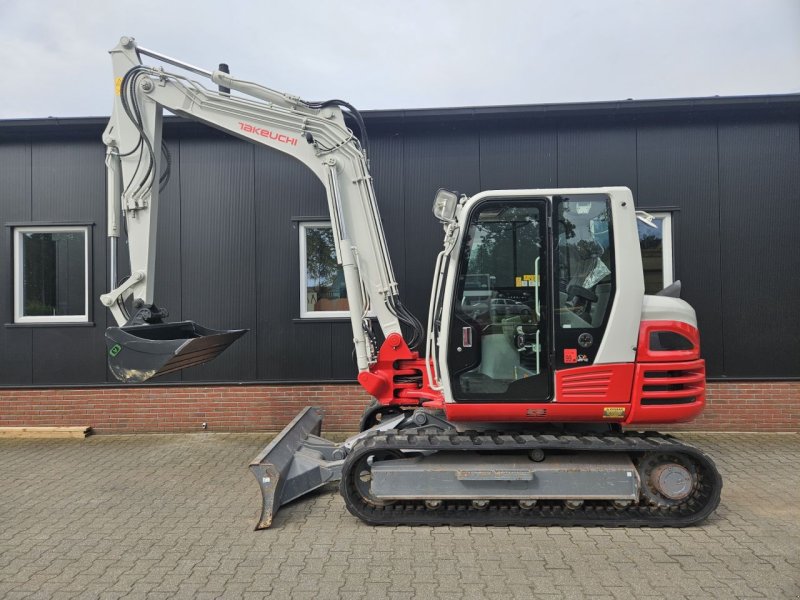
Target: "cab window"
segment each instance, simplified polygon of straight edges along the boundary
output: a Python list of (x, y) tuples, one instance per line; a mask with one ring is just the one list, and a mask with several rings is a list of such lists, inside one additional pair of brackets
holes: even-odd
[(614, 267), (611, 228), (611, 208), (607, 198), (584, 198), (577, 199), (563, 198), (556, 204), (557, 226), (557, 286), (558, 291), (557, 306), (557, 324), (562, 329), (585, 329), (602, 327), (605, 321), (613, 291)]

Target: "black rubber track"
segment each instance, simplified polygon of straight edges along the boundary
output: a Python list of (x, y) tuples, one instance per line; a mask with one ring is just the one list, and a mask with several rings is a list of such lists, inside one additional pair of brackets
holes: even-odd
[[(719, 503), (722, 480), (712, 460), (697, 449), (665, 434), (628, 432), (615, 434), (548, 434), (426, 433), (399, 431), (377, 432), (361, 440), (348, 455), (343, 467), (340, 490), (348, 510), (355, 516), (372, 525), (428, 525), (561, 526), (650, 527), (683, 527), (701, 522), (715, 510)], [(521, 509), (516, 501), (492, 501), (487, 508), (475, 508), (470, 501), (445, 501), (438, 509), (428, 509), (422, 501), (399, 501), (387, 506), (375, 506), (363, 500), (354, 482), (358, 474), (354, 468), (361, 458), (372, 454), (404, 450), (413, 452), (430, 450), (451, 452), (466, 451), (525, 453), (535, 449), (572, 452), (625, 452), (636, 462), (638, 457), (648, 453), (679, 454), (692, 460), (697, 468), (697, 483), (691, 495), (678, 506), (664, 507), (641, 504), (618, 509), (608, 502), (586, 501), (581, 508), (567, 509), (561, 501), (540, 501), (533, 509)]]

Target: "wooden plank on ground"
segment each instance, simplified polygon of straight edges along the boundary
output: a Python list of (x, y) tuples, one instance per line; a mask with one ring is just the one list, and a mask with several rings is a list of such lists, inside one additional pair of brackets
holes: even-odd
[(0, 427), (0, 438), (84, 438), (91, 433), (91, 426), (80, 426), (78, 427)]

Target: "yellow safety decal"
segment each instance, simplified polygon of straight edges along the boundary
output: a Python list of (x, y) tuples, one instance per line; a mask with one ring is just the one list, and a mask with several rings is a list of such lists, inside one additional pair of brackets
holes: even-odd
[(118, 77), (116, 78), (115, 79), (115, 94), (118, 96), (122, 95), (121, 94), (121, 89), (123, 78), (124, 77)]
[(538, 286), (539, 276), (534, 274), (526, 274), (524, 275), (515, 277), (515, 287), (534, 287)]
[(603, 412), (603, 418), (621, 418), (625, 416), (625, 407), (604, 407)]

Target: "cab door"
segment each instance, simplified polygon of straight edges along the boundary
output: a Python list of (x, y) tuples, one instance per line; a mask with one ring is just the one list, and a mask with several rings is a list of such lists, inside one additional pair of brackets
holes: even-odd
[(488, 198), (474, 207), (467, 223), (466, 240), (461, 252), (449, 330), (447, 361), (454, 400), (458, 402), (548, 402), (552, 397), (552, 380), (549, 359), (549, 324), (548, 279), (549, 199)]

